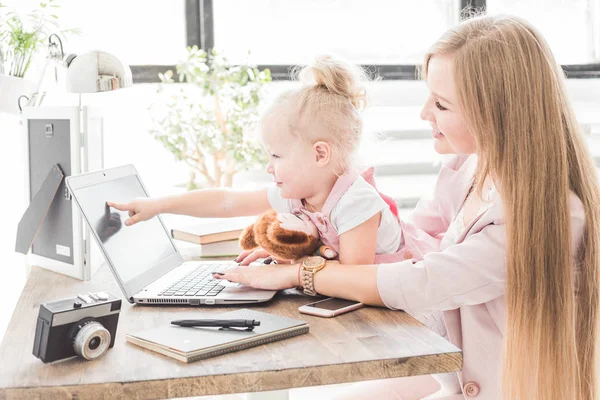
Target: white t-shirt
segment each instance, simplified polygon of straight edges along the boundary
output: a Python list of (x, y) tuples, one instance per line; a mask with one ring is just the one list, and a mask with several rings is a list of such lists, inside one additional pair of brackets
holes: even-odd
[[(330, 216), (330, 221), (338, 233), (340, 235), (360, 225), (372, 217), (377, 213), (381, 211), (381, 219), (377, 234), (377, 243), (376, 254), (391, 254), (397, 252), (401, 243), (402, 236), (399, 222), (390, 209), (388, 204), (382, 199), (377, 190), (362, 178), (358, 178), (342, 196), (332, 210)], [(279, 187), (271, 186), (268, 190), (268, 197), (271, 207), (279, 213), (292, 213), (292, 200), (281, 197)]]

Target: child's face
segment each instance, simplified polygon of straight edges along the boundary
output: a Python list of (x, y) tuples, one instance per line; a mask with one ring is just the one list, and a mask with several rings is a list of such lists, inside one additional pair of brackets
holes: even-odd
[(430, 122), (433, 129), (434, 145), (436, 152), (443, 154), (474, 154), (476, 149), (475, 139), (468, 130), (459, 105), (457, 91), (452, 72), (452, 59), (448, 57), (434, 56), (429, 60), (427, 83), (430, 94), (421, 112), (421, 118)]
[(302, 199), (311, 197), (316, 192), (315, 188), (322, 179), (319, 173), (321, 169), (316, 166), (316, 157), (313, 147), (294, 136), (289, 130), (285, 116), (275, 115), (267, 119), (263, 124), (262, 137), (263, 145), (268, 154), (269, 162), (265, 170), (273, 176), (274, 183), (280, 188), (282, 197)]

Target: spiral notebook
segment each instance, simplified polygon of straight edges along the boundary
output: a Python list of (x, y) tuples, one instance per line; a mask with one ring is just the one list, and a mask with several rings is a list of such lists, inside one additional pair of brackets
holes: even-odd
[(246, 309), (241, 309), (216, 315), (212, 313), (195, 313), (190, 317), (177, 316), (172, 319), (199, 319), (203, 318), (218, 319), (252, 319), (260, 321), (260, 326), (255, 327), (253, 331), (239, 330), (221, 330), (217, 328), (197, 327), (190, 328), (168, 325), (126, 335), (126, 340), (131, 343), (187, 363), (228, 353), (307, 333), (310, 329), (305, 321), (283, 317), (263, 312)]

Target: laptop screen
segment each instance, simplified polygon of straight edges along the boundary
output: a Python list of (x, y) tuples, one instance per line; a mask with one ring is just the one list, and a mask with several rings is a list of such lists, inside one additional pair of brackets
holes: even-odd
[(121, 280), (125, 283), (130, 282), (177, 253), (164, 227), (157, 217), (131, 226), (125, 226), (124, 221), (129, 217), (127, 212), (120, 211), (106, 205), (107, 201), (118, 203), (127, 203), (137, 197), (147, 197), (143, 187), (136, 175), (130, 175), (74, 190), (78, 203), (89, 223), (99, 239), (111, 264)]

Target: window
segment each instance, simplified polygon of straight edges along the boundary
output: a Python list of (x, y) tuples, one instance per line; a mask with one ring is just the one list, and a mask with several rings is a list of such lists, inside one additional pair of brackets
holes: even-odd
[(600, 0), (487, 0), (487, 10), (491, 13), (505, 13), (520, 16), (532, 23), (542, 34), (547, 40), (559, 63), (563, 64), (583, 64), (600, 63)]
[(225, 49), (233, 60), (242, 59), (251, 49), (253, 62), (269, 66), (277, 79), (287, 79), (288, 66), (308, 62), (307, 58), (319, 52), (335, 52), (355, 63), (378, 66), (380, 75), (386, 79), (415, 79), (415, 64), (419, 64), (425, 51), (447, 28), (458, 22), (461, 10), (467, 6), (487, 9), (491, 13), (507, 13), (523, 17), (533, 23), (548, 40), (559, 61), (568, 73), (569, 78), (600, 78), (600, 0), (427, 0), (416, 2), (401, 2), (390, 0), (334, 0), (325, 2), (314, 0), (299, 2), (291, 0), (218, 0), (196, 0), (201, 4), (208, 4), (211, 31), (207, 32), (216, 48)]
[(232, 61), (242, 60), (252, 50), (252, 61), (258, 64), (292, 65), (309, 61), (318, 52), (333, 52), (354, 63), (372, 65), (378, 64), (391, 65), (420, 64), (426, 50), (444, 31), (459, 22), (460, 3), (456, 0), (427, 0), (410, 2), (389, 0), (331, 0), (327, 1), (315, 0), (298, 1), (294, 0), (219, 0), (213, 2), (214, 44), (216, 49), (224, 49)]
[[(111, 53), (130, 65), (151, 65), (155, 64), (170, 65), (174, 64), (183, 56), (186, 44), (185, 0), (172, 0), (167, 3), (159, 0), (105, 0), (101, 1), (55, 0), (60, 7), (53, 12), (59, 17), (60, 29), (80, 29), (81, 35), (68, 35), (63, 42), (65, 54), (74, 53), (79, 54), (92, 50), (103, 50)], [(10, 0), (1, 2), (9, 9), (25, 14), (39, 8), (40, 0)]]
[[(235, 61), (245, 59), (251, 50), (251, 62), (270, 68), (275, 79), (288, 79), (288, 66), (309, 62), (311, 57), (320, 52), (334, 52), (357, 64), (377, 66), (379, 74), (386, 80), (416, 79), (415, 68), (422, 60), (424, 52), (445, 30), (459, 21), (461, 10), (467, 6), (482, 7), (493, 13), (508, 13), (520, 16), (532, 22), (548, 40), (560, 63), (565, 66), (569, 78), (600, 78), (600, 0), (430, 0), (410, 1), (384, 0), (174, 0), (167, 2), (156, 0), (107, 0), (103, 1), (57, 0), (61, 7), (58, 11), (64, 28), (82, 28), (82, 37), (71, 36), (65, 44), (65, 52), (79, 53), (95, 48), (109, 51), (131, 65), (135, 83), (158, 82), (157, 74), (173, 67), (183, 56), (185, 45), (222, 49)], [(40, 0), (3, 0), (3, 5), (25, 12), (37, 7)]]
[(130, 65), (174, 64), (182, 57), (186, 44), (185, 17), (185, 4), (183, 0), (165, 2), (158, 0), (104, 0), (100, 2), (93, 2), (77, 0), (60, 0), (61, 8), (68, 10), (63, 19), (65, 27), (80, 27), (84, 34), (69, 39), (68, 47), (64, 51), (79, 53), (93, 49), (99, 49), (112, 53)]

